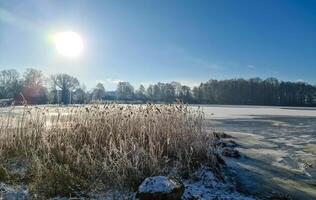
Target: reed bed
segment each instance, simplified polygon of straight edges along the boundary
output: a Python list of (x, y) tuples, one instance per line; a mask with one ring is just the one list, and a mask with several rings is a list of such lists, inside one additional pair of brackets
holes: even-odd
[[(106, 105), (91, 105), (76, 107), (26, 107), (17, 109), (12, 107), (5, 114), (0, 116), (0, 181), (26, 184), (34, 197), (45, 197), (82, 195), (93, 192), (107, 191), (113, 188), (132, 191), (148, 176), (158, 175), (175, 174), (179, 176), (188, 176), (194, 170), (202, 165), (211, 167), (215, 172), (217, 168), (217, 163), (212, 133), (204, 129), (204, 113), (200, 110), (193, 110), (182, 104), (166, 105), (125, 105), (110, 104)], [(22, 170), (12, 170), (12, 162), (16, 168), (22, 168)]]

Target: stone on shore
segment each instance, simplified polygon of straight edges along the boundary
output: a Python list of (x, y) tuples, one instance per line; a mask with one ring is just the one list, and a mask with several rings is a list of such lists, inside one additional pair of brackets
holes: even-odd
[(136, 199), (143, 200), (180, 200), (183, 194), (184, 190), (184, 186), (182, 182), (176, 178), (161, 176), (157, 176), (153, 177), (149, 177), (145, 179), (139, 187), (136, 195)]
[(222, 155), (228, 157), (239, 158), (240, 156), (240, 154), (238, 150), (228, 147), (224, 147), (222, 150)]

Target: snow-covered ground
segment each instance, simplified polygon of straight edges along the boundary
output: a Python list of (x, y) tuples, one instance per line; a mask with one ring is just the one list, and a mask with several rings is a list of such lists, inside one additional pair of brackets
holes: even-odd
[(228, 164), (235, 173), (236, 177), (241, 184), (241, 190), (254, 194), (265, 196), (269, 196), (272, 191), (285, 194), (295, 199), (316, 199), (316, 108), (275, 107), (255, 106), (201, 106), (207, 117), (208, 127), (215, 127), (232, 135), (240, 146), (238, 149), (243, 155), (241, 159), (227, 159)]
[[(253, 106), (231, 105), (200, 105), (201, 109), (206, 113), (207, 117), (214, 119), (222, 119), (245, 118), (253, 118), (253, 117), (266, 115), (267, 116), (286, 116), (291, 117), (289, 116), (296, 117), (316, 117), (316, 108), (308, 107), (289, 107), (267, 106)], [(199, 106), (194, 104), (193, 108), (197, 108)]]

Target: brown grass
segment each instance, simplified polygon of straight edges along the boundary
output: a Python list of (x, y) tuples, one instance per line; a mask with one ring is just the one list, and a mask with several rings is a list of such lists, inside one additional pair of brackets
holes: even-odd
[[(0, 160), (4, 165), (0, 167), (0, 175), (10, 171), (4, 168), (10, 168), (6, 164), (17, 158), (25, 163), (26, 172), (16, 180), (24, 182), (28, 185), (32, 194), (44, 197), (78, 195), (78, 192), (105, 191), (112, 188), (135, 190), (142, 180), (148, 176), (169, 174), (172, 170), (181, 175), (189, 174), (196, 168), (204, 164), (216, 170), (216, 156), (214, 156), (214, 144), (212, 135), (203, 129), (203, 113), (199, 110), (191, 110), (186, 106), (181, 104), (173, 105), (150, 105), (128, 106), (111, 104), (109, 105), (96, 105), (80, 107), (41, 108), (31, 107), (25, 107), (19, 111), (13, 109), (0, 118)], [(8, 174), (6, 178), (13, 175)]]

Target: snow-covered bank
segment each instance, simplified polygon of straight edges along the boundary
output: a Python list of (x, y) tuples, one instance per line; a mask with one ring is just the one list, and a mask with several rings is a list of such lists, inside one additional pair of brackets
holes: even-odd
[[(220, 180), (209, 170), (205, 168), (203, 168), (195, 172), (192, 177), (189, 179), (182, 180), (185, 188), (181, 199), (184, 200), (244, 200), (254, 200), (254, 197), (248, 197), (236, 191), (236, 188), (234, 184), (230, 182), (224, 182)], [(32, 199), (28, 192), (27, 188), (24, 186), (11, 186), (0, 182), (0, 199), (6, 199), (10, 200), (16, 199), (23, 200)], [(106, 193), (92, 193), (88, 196), (82, 197), (82, 199), (108, 200), (121, 199), (132, 199), (137, 200), (135, 193), (121, 193), (117, 191), (113, 191)], [(155, 188), (155, 192), (162, 190), (166, 190), (168, 193), (170, 186), (158, 181), (157, 180), (156, 185), (151, 186)], [(55, 197), (50, 200), (65, 200), (68, 198), (58, 197)], [(147, 188), (142, 187), (144, 188), (141, 189), (148, 192)], [(160, 178), (161, 182), (166, 180), (164, 178)]]
[(213, 173), (209, 170), (205, 169), (200, 169), (194, 174), (195, 178), (184, 182), (185, 186), (185, 191), (182, 199), (185, 200), (197, 199), (200, 200), (210, 200), (214, 199), (225, 200), (254, 200), (254, 198), (246, 196), (236, 191), (236, 186), (231, 182), (227, 182), (225, 183), (216, 178)]

